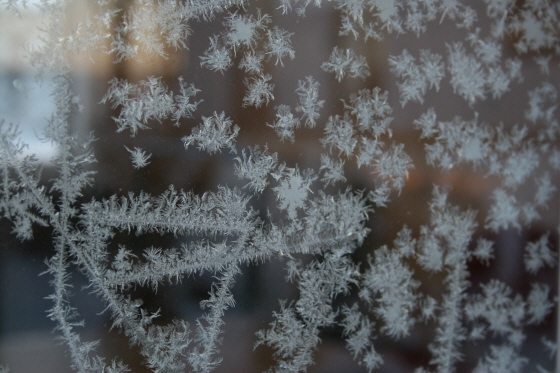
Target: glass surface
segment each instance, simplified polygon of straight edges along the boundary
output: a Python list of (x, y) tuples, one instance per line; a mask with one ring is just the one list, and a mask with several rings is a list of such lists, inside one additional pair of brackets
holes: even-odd
[(560, 159), (558, 109), (560, 66), (560, 3), (541, 1), (378, 0), (184, 1), (167, 0), (31, 1), (11, 0), (0, 3), (0, 277), (0, 366), (11, 372), (111, 372), (115, 371), (291, 372), (556, 372)]

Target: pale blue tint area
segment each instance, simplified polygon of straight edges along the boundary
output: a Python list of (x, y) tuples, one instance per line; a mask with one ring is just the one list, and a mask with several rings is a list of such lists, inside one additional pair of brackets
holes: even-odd
[(18, 123), (21, 133), (21, 138), (24, 143), (28, 144), (28, 149), (27, 154), (34, 154), (43, 162), (47, 161), (54, 156), (56, 149), (47, 141), (40, 141), (44, 138), (43, 133), (47, 120), (52, 114), (55, 107), (49, 97), (52, 90), (52, 84), (47, 80), (38, 85), (31, 73), (12, 73), (7, 72), (0, 77), (0, 96), (2, 99), (0, 102), (0, 111), (4, 120), (9, 123)]

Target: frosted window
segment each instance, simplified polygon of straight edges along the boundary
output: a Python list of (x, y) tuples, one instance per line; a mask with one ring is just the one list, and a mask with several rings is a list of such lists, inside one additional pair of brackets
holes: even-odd
[(6, 0), (0, 4), (0, 111), (1, 320), (0, 371), (21, 372), (259, 372), (552, 372), (555, 368), (557, 332), (560, 136), (557, 107), (560, 72), (560, 3), (552, 1), (368, 0), (288, 0), (266, 1), (224, 0), (74, 0)]

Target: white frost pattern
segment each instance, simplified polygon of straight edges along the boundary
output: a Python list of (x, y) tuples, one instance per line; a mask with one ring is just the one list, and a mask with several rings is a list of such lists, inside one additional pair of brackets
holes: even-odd
[[(0, 118), (0, 215), (23, 242), (48, 229), (53, 245), (43, 271), (50, 276), (52, 306), (47, 313), (69, 353), (72, 369), (79, 372), (128, 372), (134, 359), (102, 357), (104, 341), (84, 341), (79, 328), (83, 323), (73, 303), (72, 274), (79, 270), (113, 322), (107, 329), (117, 329), (135, 346), (145, 368), (155, 372), (210, 372), (220, 368), (228, 310), (236, 306), (236, 284), (248, 267), (280, 263), (288, 274), (275, 281), (292, 283), (296, 292), (276, 303), (268, 328), (257, 330), (253, 342), (256, 350), (272, 349), (273, 365), (268, 372), (300, 372), (314, 369), (325, 337), (337, 333), (352, 358), (368, 372), (391, 368), (391, 355), (383, 345), (421, 338), (423, 360), (405, 368), (412, 372), (454, 372), (460, 367), (475, 372), (551, 371), (557, 347), (551, 330), (557, 308), (560, 125), (557, 112), (560, 69), (560, 2), (548, 1), (485, 0), (475, 6), (464, 0), (280, 0), (272, 4), (246, 0), (178, 0), (89, 1), (81, 19), (69, 15), (77, 0), (41, 1), (38, 7), (45, 19), (41, 44), (29, 50), (28, 57), (39, 75), (54, 77), (52, 100), (56, 107), (42, 136), (59, 150), (51, 161), (53, 180), (40, 177), (44, 166), (33, 156), (25, 156), (18, 127)], [(211, 171), (229, 169), (227, 176), (202, 191), (172, 184), (154, 187), (158, 191), (120, 188), (101, 198), (95, 189), (103, 176), (116, 171), (99, 166), (97, 144), (119, 142), (126, 133), (127, 167), (137, 175), (178, 174), (176, 167), (160, 171), (178, 142), (183, 162), (214, 162)], [(104, 137), (101, 141), (76, 130), (85, 99), (75, 85), (76, 61), (85, 54), (93, 61), (103, 53), (120, 68), (96, 88), (104, 91), (93, 105), (103, 122), (93, 132)], [(153, 306), (137, 289), (154, 292), (208, 275), (214, 276), (200, 305), (201, 313), (190, 323)], [(515, 287), (512, 278), (491, 269), (504, 255), (516, 260), (525, 285)], [(309, 22), (307, 30), (339, 27), (314, 48), (298, 30)], [(3, 0), (1, 11), (23, 16), (26, 0)], [(537, 336), (552, 353), (540, 356), (526, 347)], [(469, 192), (484, 188), (484, 201), (474, 204)], [(164, 238), (153, 246), (145, 242), (158, 234)], [(254, 144), (254, 133), (264, 133), (262, 143)], [(177, 59), (189, 55), (188, 63), (178, 68)], [(446, 29), (445, 39), (431, 36)], [(425, 174), (439, 175), (427, 184)], [(487, 277), (476, 273), (487, 265)], [(405, 47), (400, 39), (416, 41)], [(148, 132), (156, 132), (145, 145)], [(223, 93), (234, 85), (234, 94)]]

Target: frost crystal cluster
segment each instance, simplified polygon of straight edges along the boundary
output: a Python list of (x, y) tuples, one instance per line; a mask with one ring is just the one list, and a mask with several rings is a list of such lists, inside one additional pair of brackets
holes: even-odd
[[(556, 353), (556, 333), (560, 147), (558, 100), (560, 81), (560, 2), (545, 0), (260, 0), (40, 0), (1, 0), (3, 16), (25, 17), (28, 7), (42, 12), (41, 43), (27, 47), (28, 59), (43, 84), (51, 84), (54, 109), (40, 137), (57, 148), (51, 161), (40, 161), (21, 140), (17, 124), (0, 119), (0, 217), (22, 243), (46, 236), (44, 274), (52, 286), (48, 314), (76, 372), (196, 372), (231, 371), (225, 350), (239, 338), (235, 307), (251, 298), (269, 312), (248, 326), (251, 352), (265, 357), (248, 369), (282, 372), (328, 371), (322, 361), (354, 360), (354, 369), (344, 363), (344, 371), (455, 372), (552, 372)], [(96, 317), (111, 321), (99, 324), (99, 341), (81, 332), (91, 322), (74, 302), (80, 293), (101, 303)], [(153, 301), (161, 291), (180, 305), (181, 290), (196, 285), (203, 291), (196, 308), (166, 310), (168, 303)], [(107, 347), (114, 338), (126, 339), (129, 345), (117, 350)], [(269, 287), (259, 291), (237, 290), (248, 282)], [(83, 277), (86, 286), (73, 286)]]

